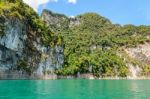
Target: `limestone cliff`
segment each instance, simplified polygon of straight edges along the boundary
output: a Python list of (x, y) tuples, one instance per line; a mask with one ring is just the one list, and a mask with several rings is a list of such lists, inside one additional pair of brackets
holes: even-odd
[[(38, 29), (35, 28), (36, 24), (33, 26), (31, 22), (34, 21), (32, 18), (31, 20), (29, 16), (23, 16), (23, 19), (17, 16), (12, 16), (8, 15), (13, 13), (13, 11), (9, 13), (10, 9), (5, 9), (3, 8), (1, 12), (0, 19), (0, 47), (0, 79), (28, 79), (33, 78), (31, 79), (43, 78), (48, 75), (48, 76), (52, 76), (49, 78), (56, 78), (56, 76), (54, 73), (55, 70), (62, 67), (64, 59), (63, 58), (63, 46), (59, 44), (55, 44), (52, 46), (44, 44), (46, 43), (42, 39), (42, 38), (46, 39), (39, 33), (42, 33), (42, 28), (38, 27)], [(22, 4), (23, 8), (26, 9), (31, 10), (34, 14), (34, 11), (30, 8), (24, 4)], [(10, 3), (17, 8), (17, 3), (22, 3), (17, 1), (13, 3)], [(6, 2), (0, 1), (0, 3), (5, 3), (7, 7), (9, 3), (7, 0)], [(35, 16), (35, 20), (39, 20), (41, 20), (37, 17), (38, 16), (32, 15), (33, 18)], [(21, 16), (22, 12), (16, 12)], [(45, 34), (46, 34), (46, 30), (43, 30)]]

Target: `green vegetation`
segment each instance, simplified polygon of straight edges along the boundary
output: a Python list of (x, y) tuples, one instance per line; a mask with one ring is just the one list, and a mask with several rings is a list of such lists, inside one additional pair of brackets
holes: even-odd
[(29, 73), (30, 75), (31, 73), (31, 69), (28, 65), (26, 61), (22, 60), (18, 60), (17, 63), (17, 70), (23, 70)]
[[(23, 22), (27, 24), (29, 32), (27, 36), (32, 37), (28, 39), (36, 39), (31, 35), (37, 35), (35, 36), (40, 37), (44, 45), (52, 47), (58, 45), (64, 46), (64, 52), (65, 60), (64, 65), (62, 69), (56, 70), (56, 73), (60, 75), (76, 75), (79, 73), (93, 73), (94, 76), (101, 77), (116, 76), (126, 77), (129, 71), (123, 58), (118, 53), (120, 48), (125, 47), (123, 48), (130, 47), (134, 47), (140, 44), (150, 41), (150, 26), (139, 26), (129, 25), (121, 26), (116, 24), (112, 24), (109, 20), (95, 13), (88, 13), (80, 15), (75, 18), (69, 18), (64, 15), (53, 13), (47, 10), (44, 10), (42, 18), (44, 19), (44, 14), (47, 13), (54, 19), (42, 21), (35, 11), (27, 5), (22, 2), (22, 0), (0, 0), (0, 35), (4, 35), (4, 26), (1, 21), (5, 21), (5, 19), (9, 18), (18, 20)], [(23, 60), (18, 60), (18, 69), (22, 69), (30, 73), (32, 72), (32, 67), (27, 66), (28, 64)], [(145, 74), (148, 75), (150, 70), (150, 66), (142, 66)], [(36, 49), (32, 47), (30, 40), (28, 46), (30, 51), (36, 52)], [(131, 61), (131, 63), (135, 64), (135, 60)]]
[[(77, 72), (84, 73), (93, 73), (95, 76), (100, 77), (110, 77), (115, 76), (117, 75), (122, 77), (126, 77), (129, 72), (125, 62), (124, 59), (117, 54), (120, 47), (134, 47), (139, 44), (150, 41), (149, 37), (150, 33), (150, 27), (146, 26), (140, 26), (128, 25), (122, 26), (114, 24), (113, 24), (107, 19), (95, 13), (85, 13), (87, 14), (80, 15), (75, 18), (80, 21), (80, 24), (76, 25), (73, 26), (67, 29), (63, 29), (60, 31), (55, 31), (59, 28), (56, 27), (52, 29), (59, 34), (56, 35), (59, 35), (63, 37), (65, 46), (64, 52), (65, 56), (65, 61), (64, 66), (61, 70), (57, 70), (56, 73), (60, 75), (76, 75), (79, 73)], [(70, 21), (73, 20), (65, 17), (64, 20)], [(68, 25), (69, 27), (69, 22)], [(66, 23), (65, 26), (66, 28)], [(51, 29), (51, 24), (50, 27)]]
[(4, 35), (4, 25), (0, 23), (0, 36)]

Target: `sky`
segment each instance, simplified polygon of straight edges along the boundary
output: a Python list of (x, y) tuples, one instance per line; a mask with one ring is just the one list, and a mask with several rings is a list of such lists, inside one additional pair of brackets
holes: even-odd
[(117, 24), (125, 25), (125, 24), (144, 25), (150, 25), (150, 0), (22, 0), (26, 3), (33, 7), (35, 11), (36, 11), (40, 14), (41, 13), (43, 9), (48, 9), (54, 12), (55, 12), (67, 15), (68, 16), (74, 16), (88, 12), (95, 12), (102, 16), (103, 16), (109, 19), (112, 23)]

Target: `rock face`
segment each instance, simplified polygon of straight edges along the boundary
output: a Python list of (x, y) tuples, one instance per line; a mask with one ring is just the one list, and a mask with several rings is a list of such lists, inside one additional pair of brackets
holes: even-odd
[[(1, 47), (0, 54), (1, 52), (0, 56), (1, 64), (0, 66), (8, 69), (12, 68), (13, 65), (16, 64), (17, 57), (19, 57), (19, 53), (22, 53), (24, 45), (25, 44), (23, 44), (26, 39), (25, 36), (25, 26), (23, 24), (16, 20), (17, 21), (6, 20), (4, 25), (5, 25), (4, 33), (5, 33), (4, 35), (0, 37), (0, 43)], [(10, 64), (6, 63), (9, 62), (10, 62)]]
[(80, 19), (76, 17), (68, 17), (62, 14), (54, 13), (48, 10), (44, 10), (41, 16), (42, 20), (45, 22), (46, 22), (47, 25), (55, 32), (63, 31), (70, 28), (74, 26), (76, 26), (80, 24)]
[(60, 14), (54, 13), (48, 10), (44, 10), (41, 16), (41, 19), (50, 27), (52, 31), (57, 33), (58, 31), (62, 31), (66, 29), (68, 29), (70, 20), (69, 19), (68, 17), (62, 14)]
[[(33, 79), (40, 78), (44, 78), (46, 74), (47, 76), (48, 74), (51, 78), (55, 78), (58, 77), (54, 74), (54, 70), (62, 67), (64, 60), (63, 51), (63, 47), (60, 45), (56, 45), (52, 48), (43, 45), (41, 41), (31, 29), (30, 30), (28, 26), (26, 23), (15, 18), (4, 18), (3, 21), (4, 31), (3, 29), (4, 34), (0, 36), (0, 79), (28, 79), (32, 78)], [(0, 20), (2, 21), (2, 17)]]
[[(0, 38), (0, 69), (1, 73), (0, 75), (1, 79), (5, 78), (3, 79), (11, 78), (11, 75), (14, 80), (13, 74), (12, 76), (11, 73), (12, 72), (16, 69), (17, 61), (18, 61), (20, 57), (22, 57), (23, 50), (25, 43), (26, 39), (27, 39), (25, 34), (26, 28), (26, 26), (24, 24), (17, 20), (5, 19), (4, 23), (3, 23), (5, 28), (4, 29), (4, 36), (3, 34)], [(16, 73), (15, 74), (16, 76)]]
[(47, 75), (53, 75), (48, 78), (55, 78), (56, 76), (54, 72), (56, 69), (60, 69), (62, 66), (64, 62), (63, 47), (59, 46), (56, 45), (54, 48), (51, 48), (40, 45), (38, 45), (34, 43), (34, 45), (41, 54), (41, 56), (40, 60), (38, 64), (37, 74), (40, 76), (43, 76), (43, 73)]
[(134, 48), (129, 48), (125, 49), (125, 52), (128, 56), (128, 60), (126, 60), (130, 63), (127, 63), (127, 65), (129, 68), (130, 73), (130, 77), (128, 78), (132, 78), (135, 79), (141, 76), (149, 76), (149, 72), (150, 56), (150, 44), (148, 43), (144, 43), (146, 44), (141, 44)]
[(140, 75), (141, 70), (142, 72), (141, 68), (137, 65), (129, 64), (127, 64), (129, 68), (130, 74), (129, 76), (128, 74), (128, 78), (131, 79), (137, 79)]
[(147, 63), (150, 62), (150, 44), (148, 43), (144, 43), (146, 44), (142, 44), (138, 46), (135, 48), (130, 48), (125, 51), (132, 57), (135, 58), (140, 61), (143, 62)]
[[(62, 45), (55, 45), (54, 47), (46, 46), (41, 42), (41, 38), (37, 36), (35, 30), (34, 32), (30, 26), (29, 28), (28, 23), (27, 23), (16, 18), (6, 18), (0, 17), (0, 26), (4, 26), (3, 31), (0, 31), (2, 35), (0, 35), (0, 79), (56, 79), (57, 75), (55, 74), (55, 70), (60, 69), (64, 63), (64, 49)], [(45, 22), (51, 26), (55, 26), (58, 28), (62, 29), (70, 27), (73, 25), (78, 25), (80, 21), (74, 18), (70, 18), (70, 19), (64, 15), (58, 14), (53, 13), (49, 11), (44, 11), (47, 13), (43, 13), (42, 18)], [(63, 23), (63, 28), (62, 26)]]

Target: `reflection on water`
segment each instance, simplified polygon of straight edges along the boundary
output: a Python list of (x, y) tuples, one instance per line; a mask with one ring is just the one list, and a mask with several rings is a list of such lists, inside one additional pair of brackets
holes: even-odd
[[(140, 88), (139, 84), (134, 81), (132, 83), (131, 81), (130, 88), (131, 92), (134, 93), (136, 93), (131, 97), (134, 99), (139, 99), (138, 96), (139, 93), (140, 95), (141, 89), (138, 88)], [(137, 82), (138, 82), (138, 81), (137, 80)]]
[(134, 80), (133, 83), (132, 81), (130, 85), (131, 91), (132, 91), (136, 93), (140, 91), (138, 83), (137, 84)]
[(150, 99), (150, 94), (149, 96), (150, 90), (150, 80), (125, 80), (34, 80), (13, 80), (9, 81), (3, 80), (5, 81), (0, 81), (0, 99)]

